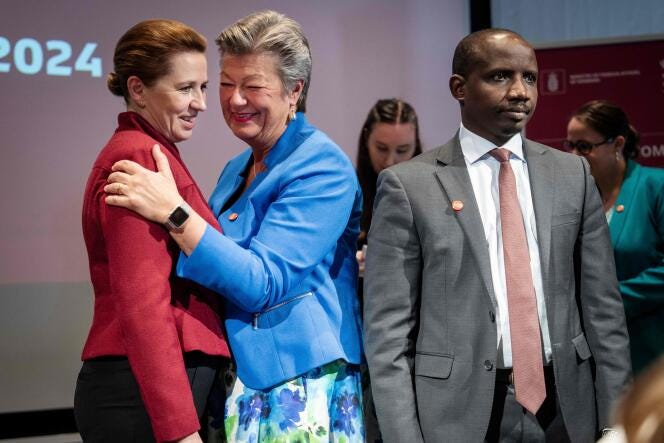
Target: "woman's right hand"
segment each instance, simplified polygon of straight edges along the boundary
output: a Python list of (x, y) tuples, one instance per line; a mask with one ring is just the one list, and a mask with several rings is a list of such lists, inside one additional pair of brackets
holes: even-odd
[(157, 143), (152, 147), (152, 154), (156, 162), (157, 172), (153, 172), (130, 160), (120, 160), (112, 166), (113, 172), (108, 176), (108, 183), (103, 189), (107, 193), (106, 204), (123, 207), (134, 211), (149, 220), (160, 223), (164, 223), (172, 211), (183, 202), (183, 198), (179, 195), (170, 167), (168, 160)]

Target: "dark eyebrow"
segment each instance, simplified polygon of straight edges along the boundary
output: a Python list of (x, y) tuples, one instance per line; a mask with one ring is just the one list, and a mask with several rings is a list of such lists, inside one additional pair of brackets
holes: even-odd
[(513, 69), (505, 68), (497, 68), (489, 71), (488, 71), (487, 75), (493, 75), (498, 73), (502, 73), (513, 74), (514, 72), (514, 70)]

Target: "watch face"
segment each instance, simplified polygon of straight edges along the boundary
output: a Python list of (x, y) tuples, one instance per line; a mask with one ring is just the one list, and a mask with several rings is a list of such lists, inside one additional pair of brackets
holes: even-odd
[(177, 207), (169, 216), (169, 221), (176, 227), (181, 227), (184, 222), (188, 219), (189, 213), (181, 207)]

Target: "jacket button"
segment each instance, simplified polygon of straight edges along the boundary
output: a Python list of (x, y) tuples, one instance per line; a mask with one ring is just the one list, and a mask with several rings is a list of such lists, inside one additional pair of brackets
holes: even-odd
[(493, 323), (495, 323), (495, 313), (493, 311), (489, 311), (490, 321)]
[(485, 360), (484, 363), (484, 367), (487, 371), (491, 371), (493, 368), (493, 362), (489, 360)]

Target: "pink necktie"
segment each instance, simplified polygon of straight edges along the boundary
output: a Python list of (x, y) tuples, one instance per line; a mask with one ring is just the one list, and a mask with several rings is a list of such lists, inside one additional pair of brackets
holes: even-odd
[(509, 162), (510, 151), (502, 148), (496, 148), (489, 153), (500, 162), (499, 185), (500, 211), (507, 296), (512, 349), (513, 374), (516, 400), (532, 414), (536, 414), (546, 396), (546, 389), (544, 379), (541, 340), (535, 292), (532, 277), (528, 247), (523, 220), (517, 193), (515, 176)]

